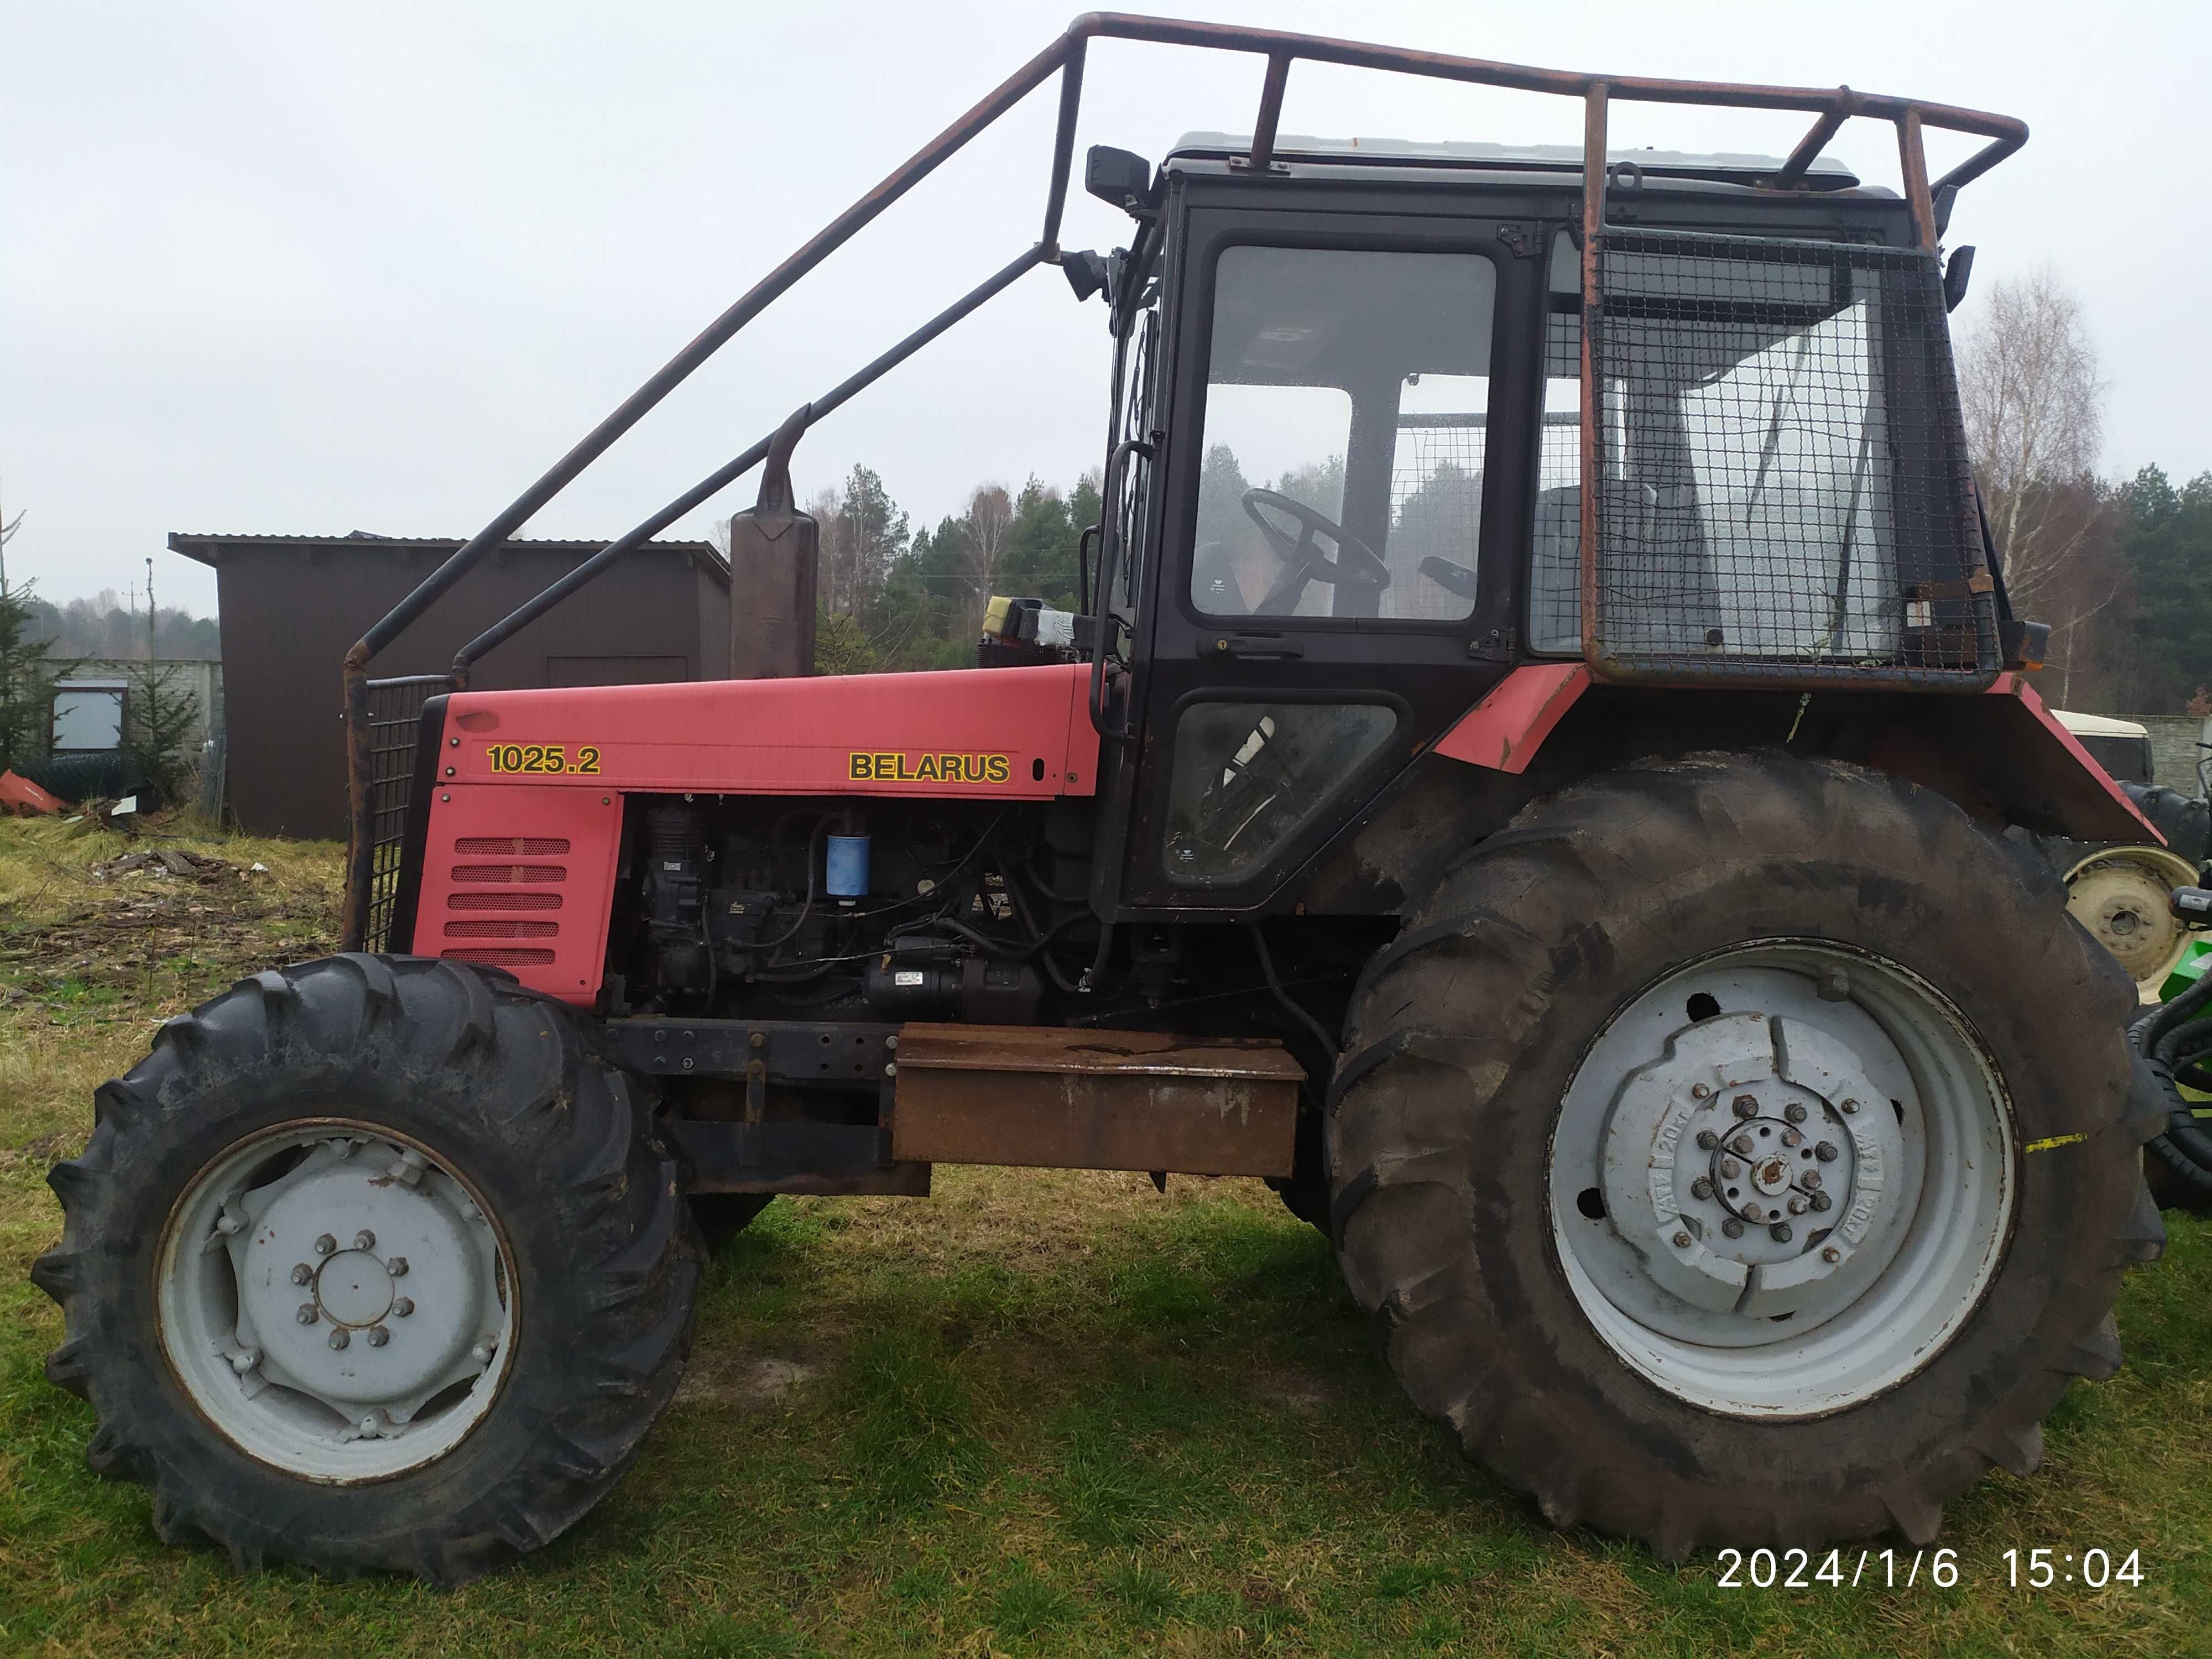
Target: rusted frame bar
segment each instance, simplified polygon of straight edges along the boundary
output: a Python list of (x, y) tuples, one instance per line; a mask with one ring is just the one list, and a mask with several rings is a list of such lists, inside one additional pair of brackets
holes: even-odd
[[(714, 495), (757, 465), (767, 455), (775, 434), (770, 433), (621, 538), (606, 544), (578, 567), (465, 646), (453, 659), (453, 677), (458, 685), (464, 685), (471, 663), (592, 580), (613, 563)], [(1041, 243), (1029, 249), (805, 409), (805, 425), (810, 428), (1048, 258), (1048, 245)]]
[(1277, 52), (1269, 55), (1248, 165), (1256, 172), (1266, 172), (1272, 161), (1291, 58), (1288, 54)]
[(1898, 119), (1896, 125), (1905, 194), (1912, 215), (1918, 243), (1923, 251), (1932, 255), (1937, 251), (1937, 236), (1931, 191), (1926, 168), (1922, 119), (1919, 111), (1909, 108)]
[(1595, 667), (1603, 654), (1598, 632), (1599, 439), (1601, 411), (1595, 372), (1597, 333), (1601, 316), (1600, 248), (1604, 223), (1610, 88), (1601, 80), (1589, 88), (1584, 98), (1583, 171), (1583, 211), (1581, 243), (1582, 316), (1580, 331), (1581, 428), (1579, 472), (1581, 629), (1584, 659)]
[(1839, 86), (1838, 90), (1838, 106), (1824, 112), (1785, 161), (1771, 182), (1775, 188), (1796, 189), (1814, 161), (1850, 117), (1856, 104), (1848, 86)]

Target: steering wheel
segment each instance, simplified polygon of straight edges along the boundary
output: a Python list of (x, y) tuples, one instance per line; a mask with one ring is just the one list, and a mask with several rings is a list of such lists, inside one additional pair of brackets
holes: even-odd
[[(1381, 558), (1343, 527), (1306, 504), (1279, 491), (1254, 488), (1246, 489), (1242, 499), (1244, 509), (1286, 567), (1256, 607), (1255, 614), (1285, 615), (1293, 611), (1308, 580), (1318, 580), (1333, 585), (1350, 582), (1368, 585), (1378, 593), (1390, 586), (1391, 572)], [(1261, 513), (1262, 507), (1277, 510), (1297, 520), (1300, 532), (1294, 538)], [(1319, 537), (1336, 544), (1337, 557), (1323, 556), (1316, 544)]]

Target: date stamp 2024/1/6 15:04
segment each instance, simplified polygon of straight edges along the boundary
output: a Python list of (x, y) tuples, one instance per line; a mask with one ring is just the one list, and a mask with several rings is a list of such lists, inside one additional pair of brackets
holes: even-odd
[[(1718, 1552), (1717, 1585), (1723, 1589), (1787, 1589), (1956, 1588), (1967, 1580), (1957, 1549), (1831, 1549), (1823, 1555), (1798, 1547), (1778, 1551), (1763, 1547), (1747, 1552), (1728, 1547)], [(2039, 1590), (2075, 1586), (2100, 1589), (2113, 1585), (2141, 1586), (2146, 1578), (2139, 1549), (2119, 1550), (2096, 1547), (2079, 1550), (2039, 1547), (2007, 1549), (1998, 1559), (1998, 1572), (1984, 1579), (2014, 1589)]]

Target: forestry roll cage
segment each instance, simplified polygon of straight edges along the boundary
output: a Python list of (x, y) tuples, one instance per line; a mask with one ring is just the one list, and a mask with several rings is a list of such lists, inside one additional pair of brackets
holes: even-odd
[[(821, 419), (1039, 264), (1060, 263), (1059, 231), (1068, 185), (1087, 46), (1095, 38), (1258, 54), (1267, 61), (1250, 151), (1231, 163), (1257, 178), (1267, 177), (1290, 65), (1302, 60), (1577, 98), (1584, 106), (1582, 280), (1584, 307), (1595, 315), (1600, 291), (1597, 247), (1604, 221), (1608, 106), (1615, 100), (1811, 112), (1817, 119), (1777, 171), (1754, 183), (1778, 193), (1806, 190), (1808, 170), (1848, 118), (1864, 116), (1895, 125), (1905, 191), (1921, 250), (1936, 252), (1938, 197), (1977, 178), (2026, 143), (2026, 124), (2001, 115), (1856, 91), (1572, 73), (1276, 31), (1098, 12), (1075, 18), (1066, 32), (754, 285), (370, 629), (348, 652), (342, 672), (348, 761), (349, 847), (344, 921), (345, 949), (362, 949), (370, 939), (373, 887), (392, 878), (379, 849), (394, 847), (404, 825), (412, 773), (412, 714), (436, 691), (466, 689), (471, 664), (761, 463), (773, 440), (765, 436), (463, 647), (447, 673), (370, 681), (368, 665), (490, 550), (506, 542), (579, 474), (745, 325), (838, 247), (1057, 72), (1060, 79), (1056, 133), (1040, 240), (963, 296), (796, 415), (802, 427)], [(1589, 395), (1592, 343), (1586, 330), (1583, 347), (1581, 545), (1585, 653), (1600, 666), (1591, 594), (1596, 583), (1598, 401)], [(1929, 126), (1990, 141), (1930, 185), (1922, 133)], [(380, 720), (371, 714), (375, 692), (392, 700)], [(1103, 594), (1092, 594), (1085, 609), (1103, 611)], [(1106, 654), (1094, 650), (1094, 677)]]

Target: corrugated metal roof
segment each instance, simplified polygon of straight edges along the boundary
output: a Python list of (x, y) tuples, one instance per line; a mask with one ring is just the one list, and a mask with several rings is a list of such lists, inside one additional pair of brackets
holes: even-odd
[[(210, 566), (219, 565), (221, 549), (234, 546), (288, 546), (306, 549), (376, 549), (453, 551), (465, 544), (462, 538), (388, 536), (357, 531), (345, 535), (261, 533), (170, 532), (167, 548)], [(607, 544), (600, 539), (514, 538), (501, 544), (502, 549), (561, 553), (594, 553)], [(676, 551), (706, 558), (726, 573), (727, 567), (720, 551), (710, 543), (696, 540), (653, 540), (633, 550)]]

